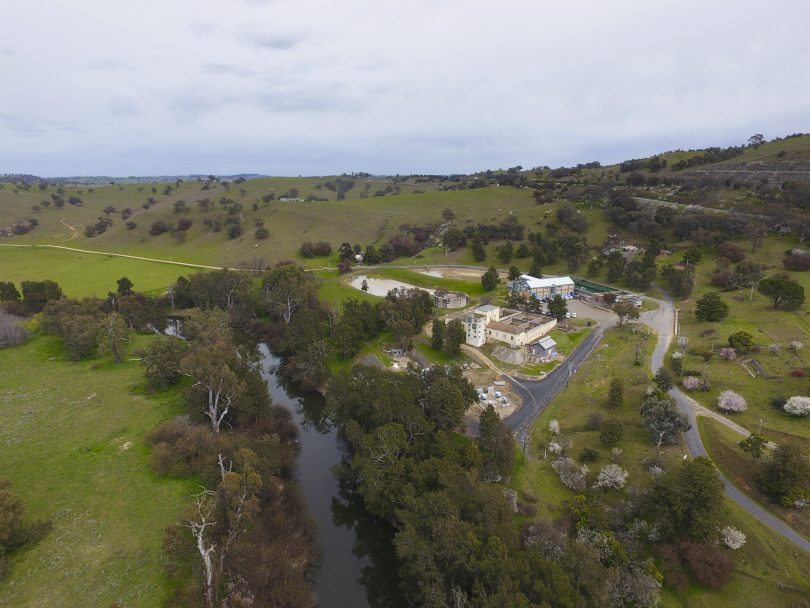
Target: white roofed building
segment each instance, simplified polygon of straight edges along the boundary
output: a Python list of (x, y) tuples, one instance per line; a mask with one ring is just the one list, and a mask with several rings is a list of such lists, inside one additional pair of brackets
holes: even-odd
[(556, 277), (550, 277), (538, 278), (524, 274), (515, 280), (507, 282), (507, 288), (510, 295), (517, 293), (525, 298), (529, 298), (534, 295), (538, 300), (544, 301), (552, 299), (555, 295), (559, 295), (565, 299), (573, 298), (575, 289), (574, 281), (570, 276)]

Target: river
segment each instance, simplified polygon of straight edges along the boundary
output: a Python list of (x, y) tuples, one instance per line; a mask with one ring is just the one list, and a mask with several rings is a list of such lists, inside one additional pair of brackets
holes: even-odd
[(276, 372), (280, 360), (263, 344), (259, 347), (262, 358), (262, 371), (274, 403), (288, 408), (293, 414), (300, 429), (301, 450), (298, 459), (298, 477), (310, 511), (317, 523), (320, 558), (318, 566), (311, 577), (318, 595), (320, 608), (404, 608), (397, 589), (397, 567), (392, 545), (393, 531), (388, 525), (371, 517), (362, 509), (357, 496), (341, 486), (330, 470), (343, 459), (343, 451), (335, 430), (322, 422), (324, 399), (317, 393), (300, 394), (290, 383), (280, 379)]

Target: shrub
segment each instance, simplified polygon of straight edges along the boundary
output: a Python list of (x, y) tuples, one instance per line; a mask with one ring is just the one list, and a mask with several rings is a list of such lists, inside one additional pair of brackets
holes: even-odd
[(697, 300), (695, 312), (697, 318), (701, 321), (715, 322), (723, 319), (729, 315), (729, 306), (723, 302), (718, 294), (713, 292), (706, 294)]
[(560, 431), (560, 425), (558, 421), (559, 420), (554, 419), (549, 422), (549, 430), (552, 435), (559, 435)]
[(161, 220), (153, 223), (150, 227), (149, 231), (151, 235), (156, 236), (171, 230), (171, 226), (166, 222)]
[(580, 460), (585, 463), (590, 462), (595, 462), (598, 458), (598, 452), (591, 448), (586, 447), (581, 451), (580, 456)]
[(184, 232), (190, 229), (193, 224), (193, 220), (186, 218), (180, 218), (177, 222), (175, 228), (175, 232)]
[(735, 244), (730, 242), (722, 243), (718, 248), (718, 254), (736, 264), (746, 258), (746, 254), (742, 248)]
[(784, 404), (783, 408), (785, 412), (795, 416), (805, 416), (810, 415), (810, 397), (804, 396), (792, 396)]
[(679, 551), (684, 561), (695, 578), (700, 584), (712, 588), (721, 588), (729, 579), (733, 570), (733, 566), (730, 557), (716, 546), (703, 544), (689, 543), (682, 543)]
[(746, 543), (746, 535), (738, 529), (727, 525), (726, 527), (722, 528), (720, 532), (721, 539), (724, 545), (730, 549), (735, 550), (740, 549)]
[(607, 464), (602, 469), (597, 476), (596, 486), (602, 489), (619, 489), (623, 488), (629, 475), (629, 473), (618, 465), (616, 464)]
[(730, 390), (726, 390), (719, 395), (717, 403), (718, 408), (726, 412), (739, 412), (744, 411), (748, 408), (746, 400), (742, 396), (735, 392)]
[(255, 229), (254, 235), (257, 240), (261, 240), (266, 239), (269, 235), (269, 231), (265, 226), (260, 226)]
[(597, 412), (592, 412), (589, 416), (588, 420), (586, 424), (586, 429), (590, 431), (601, 430), (603, 423), (603, 417), (601, 413)]
[(737, 354), (735, 349), (731, 347), (724, 347), (719, 350), (720, 357), (727, 361), (731, 361), (735, 359)]
[(806, 253), (796, 254), (785, 257), (783, 261), (783, 264), (786, 269), (794, 271), (805, 271), (810, 269), (810, 254)]
[(132, 221), (127, 221), (125, 225), (128, 230), (132, 230), (136, 228), (137, 226), (136, 222)]
[(29, 335), (27, 331), (21, 326), (20, 319), (0, 309), (0, 348), (19, 345), (26, 341)]
[(689, 391), (692, 391), (698, 388), (700, 384), (700, 379), (696, 377), (692, 376), (688, 376), (682, 380), (682, 384), (684, 388)]
[(228, 228), (227, 233), (228, 237), (232, 239), (237, 238), (242, 235), (243, 230), (241, 224), (231, 224)]

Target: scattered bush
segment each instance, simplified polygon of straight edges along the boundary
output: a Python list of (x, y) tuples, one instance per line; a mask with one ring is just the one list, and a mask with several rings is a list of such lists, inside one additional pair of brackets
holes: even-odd
[(733, 348), (738, 353), (750, 353), (754, 346), (753, 341), (753, 337), (750, 333), (743, 331), (733, 333), (728, 338), (729, 347)]
[(719, 350), (719, 354), (721, 358), (722, 358), (726, 361), (731, 361), (736, 359), (737, 353), (735, 349), (731, 347), (724, 347)]
[(688, 376), (683, 379), (682, 384), (684, 388), (689, 391), (692, 391), (698, 388), (700, 384), (700, 379), (694, 376)]
[(700, 584), (712, 588), (720, 588), (728, 581), (733, 570), (732, 562), (728, 555), (715, 545), (688, 543), (682, 543), (679, 549), (679, 553), (695, 578)]
[(269, 231), (265, 226), (260, 226), (255, 229), (254, 235), (257, 240), (263, 240), (269, 237)]
[(600, 435), (600, 440), (603, 445), (607, 447), (612, 447), (618, 444), (621, 439), (622, 439), (624, 430), (622, 422), (616, 418), (611, 418), (603, 423)]
[(231, 224), (228, 228), (227, 233), (228, 237), (232, 239), (238, 238), (243, 232), (243, 227), (239, 224)]
[(603, 423), (603, 415), (599, 412), (592, 412), (589, 416), (588, 420), (586, 424), (586, 429), (590, 431), (601, 430)]
[(152, 223), (150, 227), (149, 231), (151, 235), (155, 236), (171, 231), (171, 225), (164, 221), (160, 220)]
[(783, 264), (786, 269), (793, 271), (805, 271), (810, 269), (810, 253), (803, 253), (799, 254), (795, 254), (785, 257), (783, 261)]

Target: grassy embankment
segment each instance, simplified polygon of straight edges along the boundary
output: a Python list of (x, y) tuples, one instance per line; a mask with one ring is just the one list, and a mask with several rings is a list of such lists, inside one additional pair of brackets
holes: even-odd
[[(580, 369), (572, 381), (538, 418), (531, 431), (530, 458), (525, 463), (518, 457), (511, 483), (517, 490), (537, 497), (539, 515), (553, 520), (563, 514), (562, 502), (575, 494), (561, 484), (549, 461), (543, 460), (543, 448), (552, 438), (548, 430), (549, 421), (557, 418), (562, 428), (562, 435), (573, 441), (572, 455), (576, 460), (584, 447), (591, 447), (599, 452), (599, 459), (589, 466), (593, 473), (610, 461), (609, 450), (599, 444), (599, 431), (588, 431), (585, 426), (591, 412), (600, 412), (606, 419), (614, 415), (625, 424), (624, 438), (619, 444), (623, 451), (621, 464), (630, 474), (628, 485), (648, 483), (643, 461), (655, 457), (656, 449), (649, 442), (648, 432), (641, 426), (638, 411), (647, 384), (641, 379), (650, 375), (647, 363), (654, 344), (654, 336), (647, 339), (626, 329), (613, 329), (608, 332), (601, 347)], [(748, 538), (746, 546), (734, 554), (735, 570), (729, 583), (719, 591), (693, 586), (678, 592), (667, 589), (663, 591), (664, 606), (671, 608), (720, 608), (744, 605), (796, 606), (807, 589), (807, 581), (810, 574), (810, 558), (727, 500), (725, 506), (724, 521), (744, 531)], [(606, 406), (608, 385), (612, 377), (622, 377), (625, 388), (625, 404), (613, 411)], [(681, 445), (669, 447), (662, 457), (666, 467), (677, 466), (684, 451)], [(634, 366), (635, 346), (641, 340), (645, 367)], [(617, 501), (620, 495), (613, 491), (605, 494), (605, 501)], [(778, 590), (779, 582), (792, 586), (799, 591)]]
[[(0, 584), (0, 605), (14, 607), (38, 607), (109, 606), (118, 601), (127, 606), (150, 608), (162, 604), (169, 591), (161, 560), (164, 527), (179, 520), (195, 487), (193, 481), (161, 478), (152, 473), (145, 436), (162, 421), (183, 411), (178, 390), (148, 397), (142, 390), (142, 371), (135, 360), (116, 365), (104, 357), (70, 364), (56, 337), (36, 337), (23, 346), (0, 350), (0, 400), (4, 421), (0, 428), (0, 474), (12, 480), (13, 490), (24, 502), (29, 520), (51, 520), (54, 526), (38, 544), (13, 554), (10, 576)], [(138, 335), (134, 344), (143, 344), (147, 338)]]

